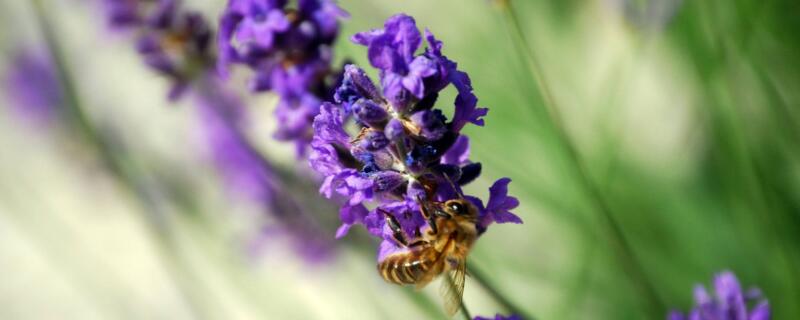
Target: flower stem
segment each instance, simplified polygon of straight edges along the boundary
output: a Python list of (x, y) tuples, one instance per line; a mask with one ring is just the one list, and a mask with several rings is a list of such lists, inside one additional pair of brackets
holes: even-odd
[(581, 159), (574, 144), (569, 137), (564, 126), (563, 120), (551, 90), (544, 78), (541, 66), (525, 36), (518, 18), (510, 2), (510, 1), (498, 1), (498, 5), (502, 10), (509, 32), (514, 39), (515, 46), (525, 61), (542, 97), (548, 118), (555, 132), (556, 138), (560, 140), (565, 148), (566, 155), (576, 174), (578, 181), (583, 188), (586, 195), (593, 204), (608, 232), (610, 244), (621, 262), (626, 273), (647, 302), (652, 314), (662, 314), (665, 308), (652, 283), (648, 278), (643, 267), (638, 260), (621, 227), (617, 221), (598, 187), (589, 176), (587, 168)]
[(462, 301), (462, 302), (460, 305), (461, 313), (463, 317), (467, 320), (472, 320), (472, 318), (466, 306), (466, 303)]
[(145, 220), (159, 244), (161, 258), (166, 262), (167, 270), (174, 280), (176, 287), (183, 296), (193, 316), (202, 319), (206, 318), (203, 311), (207, 306), (208, 301), (202, 298), (198, 291), (200, 281), (193, 273), (189, 272), (185, 261), (177, 257), (175, 244), (168, 233), (166, 234), (164, 209), (153, 196), (142, 181), (136, 178), (131, 165), (125, 161), (121, 155), (123, 151), (113, 146), (107, 138), (99, 134), (97, 128), (91, 122), (84, 111), (76, 87), (70, 74), (61, 48), (57, 40), (48, 15), (41, 0), (31, 1), (31, 6), (43, 37), (46, 50), (50, 55), (56, 70), (56, 76), (63, 89), (65, 97), (65, 107), (71, 125), (84, 141), (88, 142), (106, 167), (117, 180), (125, 191), (129, 191), (134, 198), (138, 199), (144, 210), (148, 214)]
[(528, 314), (518, 307), (496, 289), (494, 285), (490, 282), (482, 271), (472, 265), (468, 265), (468, 274), (480, 284), (494, 300), (510, 313), (517, 315), (527, 320), (532, 320), (536, 318)]

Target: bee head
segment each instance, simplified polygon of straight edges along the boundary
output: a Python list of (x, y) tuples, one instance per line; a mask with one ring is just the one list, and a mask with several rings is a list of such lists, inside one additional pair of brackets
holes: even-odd
[(457, 199), (449, 200), (444, 203), (444, 209), (451, 217), (456, 218), (476, 219), (478, 215), (478, 211), (476, 207), (469, 201), (463, 198)]

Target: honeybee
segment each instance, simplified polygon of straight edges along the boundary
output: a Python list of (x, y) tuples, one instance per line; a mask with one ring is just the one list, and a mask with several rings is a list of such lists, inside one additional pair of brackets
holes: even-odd
[(408, 249), (388, 256), (378, 264), (378, 272), (388, 282), (401, 285), (415, 285), (417, 289), (424, 287), (439, 275), (445, 275), (439, 291), (444, 301), (445, 309), (449, 316), (454, 315), (461, 306), (466, 274), (466, 258), (478, 235), (476, 226), (479, 210), (469, 201), (459, 194), (459, 198), (443, 202), (419, 201), (420, 210), (428, 222), (430, 228), (410, 241), (406, 239), (398, 221), (392, 216), (384, 212), (388, 224), (397, 243)]

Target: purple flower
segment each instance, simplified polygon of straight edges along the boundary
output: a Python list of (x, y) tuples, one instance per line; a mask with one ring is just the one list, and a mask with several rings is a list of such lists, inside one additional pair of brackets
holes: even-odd
[(208, 69), (213, 60), (209, 48), (212, 33), (206, 21), (200, 14), (193, 12), (179, 12), (174, 9), (164, 8), (168, 11), (160, 12), (161, 16), (157, 25), (153, 27), (146, 27), (138, 39), (136, 45), (138, 51), (146, 64), (172, 81), (172, 88), (169, 95), (171, 99), (177, 99), (190, 82)]
[(185, 10), (179, 6), (177, 0), (102, 0), (106, 8), (105, 12), (112, 28), (135, 31), (136, 35), (135, 47), (146, 65), (170, 80), (172, 85), (168, 95), (171, 100), (177, 99), (186, 90), (190, 83), (211, 67), (214, 59), (210, 51), (210, 44), (212, 32), (205, 18), (197, 12)]
[(500, 314), (497, 314), (493, 317), (487, 317), (477, 316), (472, 319), (474, 320), (522, 320), (522, 316), (514, 315), (504, 316)]
[[(695, 308), (687, 315), (679, 311), (672, 311), (667, 317), (668, 320), (766, 320), (771, 319), (771, 312), (767, 300), (762, 297), (759, 290), (755, 289), (749, 290), (747, 294), (743, 292), (737, 279), (733, 273), (729, 271), (724, 271), (714, 277), (714, 286), (715, 296), (711, 296), (702, 285), (697, 285), (694, 291), (694, 296), (696, 304)], [(748, 313), (747, 308), (748, 303), (755, 303)]]
[(10, 99), (9, 105), (14, 107), (21, 117), (36, 124), (46, 124), (59, 114), (64, 102), (63, 90), (57, 78), (55, 67), (50, 57), (42, 51), (25, 48), (17, 51), (12, 57), (5, 74), (3, 83), (6, 95)]
[(437, 74), (437, 66), (435, 62), (425, 55), (414, 56), (416, 51), (422, 43), (422, 37), (416, 26), (414, 19), (406, 15), (394, 15), (386, 21), (383, 29), (374, 30), (366, 32), (358, 33), (351, 38), (354, 42), (368, 47), (368, 57), (371, 65), (379, 69), (384, 94), (397, 110), (404, 109), (412, 97), (420, 99), (425, 95), (425, 87), (422, 79)]
[(338, 33), (338, 20), (347, 14), (329, 0), (299, 0), (296, 8), (288, 8), (286, 0), (230, 0), (220, 20), (220, 34), (218, 40), (219, 53), (218, 70), (226, 76), (230, 64), (243, 64), (249, 66), (255, 73), (250, 85), (253, 91), (274, 91), (282, 98), (275, 111), (278, 127), (275, 137), (281, 141), (295, 141), (299, 156), (303, 154), (313, 134), (311, 127), (314, 117), (318, 114), (320, 102), (332, 99), (334, 86), (340, 74), (331, 69), (332, 55), (331, 47)]
[[(280, 179), (276, 175), (272, 166), (250, 143), (244, 133), (245, 110), (236, 96), (225, 90), (222, 84), (208, 76), (193, 93), (201, 117), (205, 139), (212, 160), (227, 190), (234, 196), (238, 196), (259, 206), (281, 225), (281, 228), (264, 228), (265, 235), (257, 238), (258, 242), (273, 240), (277, 234), (291, 238), (296, 250), (311, 261), (318, 261), (331, 255), (332, 247), (328, 237), (320, 230), (306, 210), (288, 194)], [(256, 247), (261, 247), (260, 243), (255, 243)]]
[[(335, 92), (336, 103), (323, 103), (313, 125), (314, 132), (309, 159), (312, 168), (324, 177), (320, 192), (329, 197), (338, 196), (348, 199), (341, 215), (343, 224), (336, 236), (343, 237), (353, 224), (363, 224), (372, 235), (383, 239), (378, 256), (379, 261), (388, 254), (401, 249), (395, 243), (392, 231), (385, 222), (388, 214), (409, 238), (429, 227), (420, 210), (420, 201), (443, 201), (460, 197), (462, 193), (461, 187), (475, 179), (480, 173), (480, 164), (469, 161), (469, 139), (459, 132), (467, 122), (482, 125), (481, 117), (486, 114), (486, 109), (476, 113), (476, 102), (467, 74), (456, 69), (456, 64), (441, 54), (442, 44), (427, 31), (428, 47), (422, 54), (415, 53), (422, 43), (422, 37), (411, 17), (398, 14), (387, 21), (384, 29), (356, 34), (352, 40), (368, 46), (369, 63), (380, 70), (382, 93), (362, 70), (354, 65), (346, 65), (342, 84)], [(508, 178), (498, 180), (492, 187), (486, 208), (477, 197), (467, 196), (480, 209), (476, 227), (482, 232), (492, 223), (522, 222), (510, 211), (519, 205), (517, 199), (507, 195)], [(459, 92), (453, 104), (455, 118), (450, 121), (436, 105), (439, 91), (452, 84)], [(365, 205), (373, 209), (367, 211)]]
[(142, 20), (140, 7), (141, 7), (140, 0), (102, 0), (101, 5), (108, 24), (111, 28), (118, 29), (126, 28), (140, 23)]
[[(196, 93), (195, 99), (202, 121), (205, 140), (209, 145), (209, 152), (225, 183), (232, 192), (246, 197), (257, 202), (271, 203), (275, 197), (276, 189), (274, 182), (276, 178), (273, 170), (247, 142), (242, 131), (245, 119), (244, 114), (245, 110), (236, 97), (225, 92), (220, 92), (220, 88), (215, 88)], [(210, 84), (207, 88), (213, 88)]]
[(383, 92), (394, 108), (399, 111), (433, 93), (452, 83), (458, 91), (456, 114), (453, 120), (456, 131), (460, 130), (466, 121), (482, 126), (481, 117), (485, 116), (488, 109), (475, 107), (478, 99), (474, 97), (468, 76), (464, 73), (456, 70), (456, 64), (441, 54), (442, 43), (435, 38), (431, 32), (425, 30), (425, 39), (429, 46), (422, 55), (414, 55), (422, 43), (422, 36), (416, 27), (414, 19), (408, 15), (399, 14), (388, 19), (382, 29), (358, 33), (351, 38), (354, 42), (368, 47), (368, 55), (371, 65), (379, 69)]
[[(112, 21), (125, 21), (116, 26), (136, 32), (136, 51), (152, 70), (169, 78), (173, 84), (169, 96), (172, 100), (184, 93), (190, 94), (198, 106), (210, 157), (226, 189), (230, 194), (252, 202), (269, 214), (269, 220), (278, 223), (279, 227), (265, 226), (251, 249), (260, 248), (267, 241), (279, 236), (289, 237), (299, 253), (313, 261), (328, 257), (332, 250), (331, 235), (325, 234), (301, 203), (295, 200), (265, 157), (254, 147), (245, 134), (245, 110), (236, 96), (227, 90), (215, 74), (217, 61), (210, 49), (212, 31), (202, 16), (179, 6), (177, 0), (104, 0), (116, 16), (129, 17), (121, 20), (111, 16)], [(291, 99), (285, 99), (280, 107), (279, 122), (285, 125), (276, 135), (281, 136), (303, 135), (310, 139), (311, 131), (307, 124), (318, 112), (320, 100), (307, 89), (301, 90), (297, 87), (308, 87), (315, 69), (303, 67), (285, 69), (269, 74), (271, 83), (282, 91), (291, 93)], [(257, 19), (250, 22), (249, 31), (238, 34), (237, 39), (263, 45), (279, 40), (272, 33), (284, 29), (278, 21), (264, 22)], [(249, 12), (260, 7), (245, 7), (237, 8)], [(231, 5), (244, 4), (247, 1), (232, 1)], [(286, 18), (282, 13), (277, 19), (274, 14), (272, 20)]]
[(496, 181), (489, 189), (490, 193), (489, 200), (485, 208), (479, 198), (470, 198), (475, 205), (481, 209), (478, 224), (478, 231), (483, 232), (492, 223), (513, 223), (518, 224), (523, 223), (521, 219), (510, 211), (518, 206), (519, 202), (517, 198), (507, 195), (507, 186), (512, 181), (508, 178), (503, 178)]

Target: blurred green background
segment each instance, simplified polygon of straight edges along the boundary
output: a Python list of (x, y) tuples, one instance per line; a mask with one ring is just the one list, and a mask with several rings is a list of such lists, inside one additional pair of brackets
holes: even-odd
[[(469, 262), (487, 278), (492, 288), (537, 319), (661, 319), (669, 308), (688, 309), (692, 304), (692, 287), (724, 269), (735, 271), (745, 287), (759, 286), (770, 301), (775, 319), (800, 319), (800, 63), (800, 2), (790, 1), (728, 0), (684, 1), (677, 0), (511, 1), (510, 5), (485, 0), (395, 1), (339, 0), (352, 17), (343, 23), (343, 37), (378, 26), (393, 13), (406, 12), (444, 41), (444, 53), (470, 74), (481, 105), (491, 108), (484, 128), (467, 128), (473, 143), (472, 158), (483, 163), (484, 173), (467, 191), (485, 198), (489, 184), (503, 175), (514, 179), (509, 190), (522, 201), (516, 212), (526, 223), (494, 226), (478, 241)], [(167, 82), (143, 67), (128, 38), (107, 31), (94, 1), (44, 1), (88, 119), (109, 136), (126, 172), (134, 172), (137, 188), (127, 190), (67, 128), (30, 126), (19, 119), (3, 96), (0, 116), (0, 312), (1, 319), (397, 319), (444, 318), (435, 287), (418, 293), (385, 284), (376, 274), (372, 243), (360, 243), (365, 233), (359, 227), (350, 240), (339, 241), (334, 259), (311, 266), (291, 252), (284, 239), (271, 239), (254, 255), (247, 245), (265, 219), (259, 208), (227, 196), (201, 142), (195, 106), (186, 99), (174, 104), (166, 101)], [(246, 94), (243, 74), (230, 83), (244, 96), (250, 110), (249, 132), (267, 156), (288, 171), (302, 170), (304, 163), (296, 164), (290, 147), (271, 140), (274, 96)], [(0, 2), (0, 70), (9, 70), (9, 57), (16, 47), (41, 44), (41, 34), (27, 1)], [(469, 279), (464, 299), (473, 315), (490, 315), (507, 312), (482, 286)], [(343, 39), (337, 45), (336, 56), (366, 66), (365, 50)], [(186, 0), (186, 6), (202, 10), (215, 22), (224, 0)], [(305, 187), (296, 195), (310, 202), (323, 202), (313, 188)], [(317, 214), (331, 222), (338, 212), (322, 204)], [(332, 239), (336, 224), (326, 226)]]

